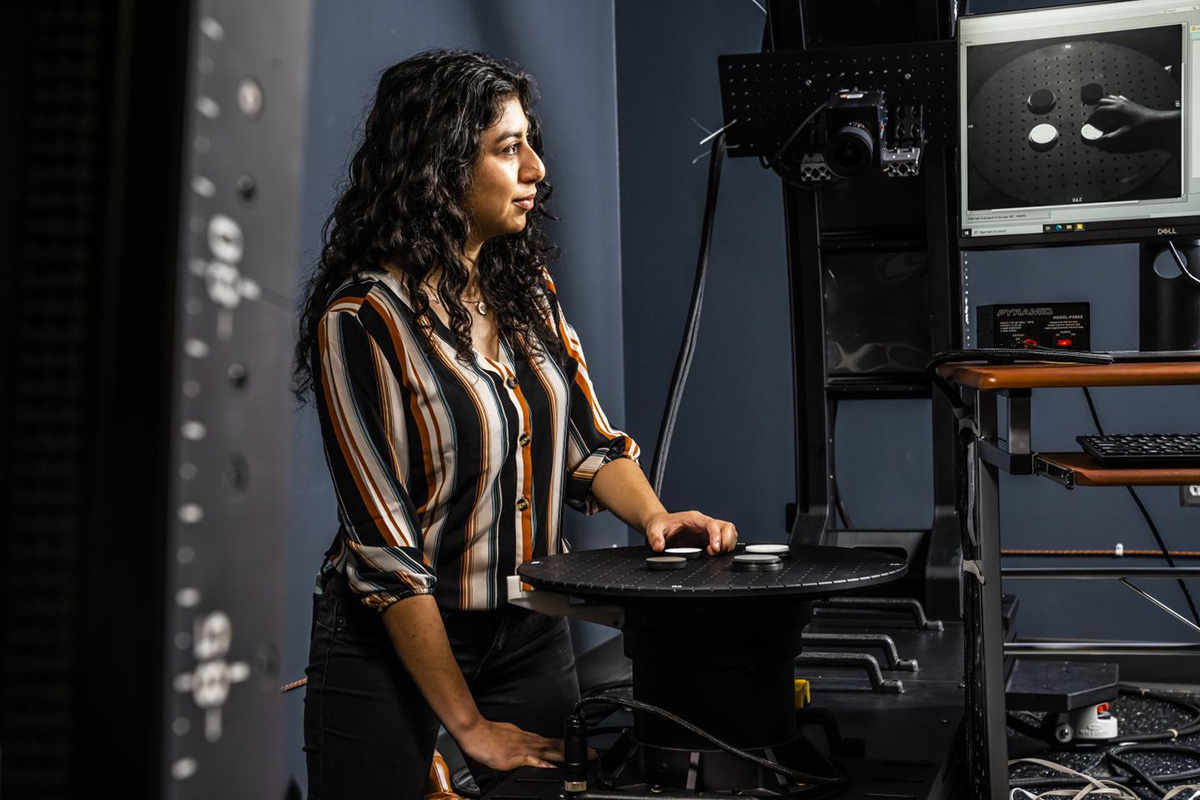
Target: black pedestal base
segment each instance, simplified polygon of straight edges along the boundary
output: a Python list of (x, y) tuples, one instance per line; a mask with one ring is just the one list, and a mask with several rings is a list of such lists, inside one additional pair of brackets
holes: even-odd
[[(791, 740), (796, 735), (794, 673), (793, 659), (801, 650), (801, 630), (811, 617), (811, 603), (788, 597), (769, 599), (742, 598), (698, 599), (687, 601), (645, 601), (628, 605), (624, 630), (625, 650), (633, 665), (633, 697), (675, 714), (717, 738), (739, 748), (764, 747)], [(634, 732), (640, 742), (682, 751), (712, 746), (703, 738), (650, 712), (634, 711)]]
[[(785, 796), (804, 787), (772, 771), (719, 749), (680, 749), (650, 745), (637, 740), (633, 732), (627, 731), (602, 757), (600, 765), (599, 788), (635, 793), (646, 792), (764, 792), (777, 796)], [(790, 768), (813, 775), (837, 777), (841, 771), (799, 734), (773, 747), (749, 748), (748, 752)], [(815, 796), (813, 791), (805, 791), (805, 797)]]

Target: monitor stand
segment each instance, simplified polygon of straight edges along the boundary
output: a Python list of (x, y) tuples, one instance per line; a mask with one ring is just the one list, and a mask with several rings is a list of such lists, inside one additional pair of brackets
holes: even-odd
[[(1139, 349), (1143, 351), (1200, 350), (1200, 285), (1182, 272), (1166, 242), (1147, 242), (1140, 245)], [(1200, 277), (1200, 241), (1176, 242), (1176, 246), (1192, 275)]]

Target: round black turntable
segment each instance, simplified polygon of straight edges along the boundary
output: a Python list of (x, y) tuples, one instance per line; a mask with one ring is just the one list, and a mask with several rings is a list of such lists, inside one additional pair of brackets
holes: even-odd
[[(801, 652), (801, 631), (811, 617), (811, 601), (888, 582), (905, 575), (905, 563), (893, 556), (869, 550), (819, 546), (794, 546), (774, 570), (734, 570), (735, 553), (689, 560), (680, 569), (652, 569), (645, 562), (653, 554), (644, 546), (565, 553), (522, 565), (517, 571), (522, 581), (534, 587), (624, 609), (624, 651), (633, 663), (633, 698), (675, 714), (722, 741), (786, 767), (813, 775), (835, 775), (836, 769), (798, 734), (793, 658)], [(766, 790), (780, 796), (796, 786), (779, 774), (714, 747), (708, 740), (649, 711), (634, 708), (633, 726), (601, 759), (598, 781), (602, 787), (635, 792), (681, 790), (689, 792)]]

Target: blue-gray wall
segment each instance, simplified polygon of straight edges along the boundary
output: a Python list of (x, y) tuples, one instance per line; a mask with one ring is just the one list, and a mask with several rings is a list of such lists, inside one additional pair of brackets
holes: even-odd
[[(623, 289), (626, 353), (626, 407), (629, 429), (642, 440), (644, 465), (648, 470), (685, 319), (695, 272), (707, 180), (707, 156), (691, 163), (709, 147), (697, 143), (707, 135), (696, 123), (713, 130), (723, 125), (716, 58), (718, 54), (759, 50), (764, 16), (750, 0), (691, 0), (686, 3), (620, 0), (616, 3)], [(784, 535), (784, 504), (794, 499), (793, 416), (781, 186), (777, 178), (747, 161), (727, 159), (722, 175), (702, 320), (694, 362), (674, 433), (662, 495), (668, 510), (693, 509), (734, 521), (745, 541), (781, 541)]]

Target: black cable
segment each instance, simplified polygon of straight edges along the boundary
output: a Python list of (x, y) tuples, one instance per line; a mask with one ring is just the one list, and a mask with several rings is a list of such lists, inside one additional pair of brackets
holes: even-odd
[[(625, 694), (622, 690), (632, 690), (632, 680), (614, 680), (596, 684), (590, 687), (580, 695), (584, 697), (588, 697), (605, 694), (611, 692)], [(586, 723), (590, 726), (603, 720), (610, 713), (602, 709), (592, 709), (590, 714), (586, 713), (582, 715)]]
[(1124, 754), (1132, 752), (1155, 752), (1181, 754), (1200, 760), (1200, 750), (1180, 745), (1156, 744), (1134, 744), (1118, 746), (1105, 754), (1105, 759), (1112, 765), (1118, 767), (1135, 776), (1152, 791), (1161, 797), (1166, 794), (1166, 790), (1159, 782), (1162, 776), (1151, 776), (1139, 767), (1124, 758)]
[(683, 339), (672, 376), (668, 397), (658, 435), (651, 467), (651, 484), (656, 495), (661, 497), (662, 484), (672, 435), (694, 353), (703, 299), (704, 286), (712, 237), (722, 163), (725, 151), (725, 135), (720, 131), (712, 142), (700, 248), (693, 287)]
[[(1127, 491), (1133, 499), (1144, 518), (1164, 558), (1169, 566), (1174, 568), (1176, 564), (1166, 544), (1146, 507), (1135, 489), (1131, 486), (1126, 486)], [(1200, 626), (1200, 613), (1190, 592), (1184, 580), (1180, 577), (1177, 582), (1185, 598), (1194, 621)], [(1089, 387), (1084, 386), (1082, 389), (1097, 431), (1100, 436), (1105, 436)]]
[(848, 530), (853, 528), (847, 513), (837, 482), (836, 477), (834, 477), (832, 483), (832, 488), (835, 504), (835, 508), (842, 521), (843, 527)]
[(797, 188), (812, 189), (816, 184), (803, 180), (800, 172), (789, 164), (783, 158), (784, 154), (804, 128), (823, 111), (829, 106), (827, 101), (817, 106), (792, 132), (785, 140), (770, 159), (759, 156), (759, 163), (765, 169), (772, 169), (788, 184)]
[[(845, 507), (840, 491), (835, 470), (831, 478), (831, 488), (835, 509), (840, 518), (845, 529), (852, 529), (853, 527)], [(830, 403), (831, 419), (831, 434), (836, 444), (837, 422), (839, 407), (839, 402), (835, 399)]]
[(1019, 716), (1013, 712), (1006, 713), (1006, 720), (1008, 727), (1031, 738), (1041, 741), (1046, 741), (1042, 731), (1037, 725)]
[(575, 705), (571, 714), (578, 715), (583, 706), (598, 703), (607, 703), (628, 709), (648, 712), (667, 720), (702, 738), (730, 754), (778, 774), (799, 782), (821, 786), (840, 786), (848, 780), (847, 774), (832, 777), (815, 775), (798, 771), (740, 749), (719, 739), (689, 722), (666, 710), (645, 702), (624, 698), (600, 695), (600, 696), (582, 698)]
[[(1136, 752), (1164, 752), (1184, 755), (1200, 761), (1200, 749), (1174, 743), (1176, 739), (1200, 732), (1200, 705), (1162, 693), (1152, 692), (1126, 683), (1118, 686), (1119, 694), (1143, 697), (1174, 706), (1188, 713), (1191, 717), (1177, 728), (1144, 734), (1122, 735), (1117, 736), (1118, 745), (1103, 753), (1101, 760), (1115, 773), (1110, 776), (1091, 775), (1098, 780), (1110, 781), (1125, 786), (1141, 783), (1160, 797), (1167, 792), (1161, 784), (1182, 782), (1200, 778), (1200, 768), (1180, 772), (1151, 775), (1124, 758), (1125, 754)], [(1010, 778), (1009, 786), (1015, 788), (1042, 787), (1047, 788), (1080, 786), (1079, 778), (1060, 776)], [(1010, 727), (1036, 738), (1042, 738), (1040, 730), (1032, 723), (1010, 714), (1009, 719)], [(1053, 744), (1054, 749), (1076, 750), (1104, 748), (1109, 742), (1074, 742), (1067, 745)], [(1116, 773), (1113, 766), (1124, 770), (1128, 775)], [(1101, 764), (1097, 763), (1088, 769), (1094, 769)]]
[(826, 101), (818, 105), (809, 115), (805, 117), (780, 146), (772, 157), (768, 160), (764, 159), (760, 156), (760, 164), (765, 168), (774, 168), (786, 151), (805, 127), (816, 117), (828, 107), (829, 103)]
[[(1082, 785), (1078, 778), (1067, 776), (1045, 776), (1047, 777), (1011, 778), (1008, 783), (1009, 788), (1077, 788)], [(1176, 783), (1200, 778), (1200, 769), (1176, 773), (1171, 773), (1152, 776), (1154, 780), (1163, 783)], [(1098, 780), (1111, 782), (1127, 786), (1136, 782), (1137, 777), (1124, 775), (1094, 776)], [(1200, 750), (1196, 750), (1195, 755), (1200, 758)]]
[(1177, 728), (1169, 730), (1147, 734), (1138, 734), (1120, 737), (1122, 742), (1141, 742), (1160, 741), (1169, 739), (1173, 740), (1183, 736), (1188, 736), (1194, 733), (1200, 732), (1200, 705), (1178, 697), (1174, 697), (1165, 693), (1156, 692), (1131, 684), (1118, 684), (1118, 693), (1146, 698), (1173, 706), (1191, 714), (1191, 718)]
[[(1200, 768), (1174, 773), (1167, 773), (1152, 775), (1123, 758), (1124, 754), (1132, 752), (1164, 752), (1183, 755), (1200, 761), (1200, 749), (1181, 745), (1159, 744), (1130, 744), (1120, 745), (1105, 753), (1100, 761), (1106, 762), (1109, 769), (1117, 767), (1130, 773), (1126, 776), (1119, 773), (1105, 776), (1090, 774), (1093, 779), (1115, 783), (1128, 787), (1141, 783), (1160, 797), (1168, 791), (1160, 784), (1169, 783), (1179, 783), (1200, 778)], [(1010, 778), (1008, 784), (1010, 788), (1032, 788), (1078, 787), (1082, 784), (1079, 778), (1068, 776), (1045, 776), (1043, 777)]]

